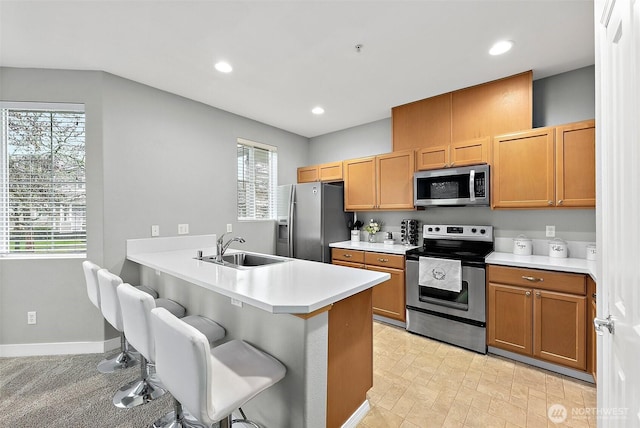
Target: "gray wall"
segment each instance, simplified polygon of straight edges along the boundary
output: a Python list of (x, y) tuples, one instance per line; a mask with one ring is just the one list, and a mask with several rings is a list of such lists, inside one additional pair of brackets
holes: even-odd
[(595, 66), (590, 66), (533, 81), (533, 127), (552, 126), (595, 118)]
[[(595, 241), (595, 210), (492, 210), (488, 208), (432, 208), (422, 211), (384, 212), (357, 212), (358, 218), (366, 223), (371, 217), (383, 222), (383, 231), (399, 232), (400, 221), (404, 218), (418, 219), (422, 222), (448, 224), (453, 223), (494, 225), (496, 237), (509, 237), (524, 233), (533, 238), (544, 238), (545, 225), (556, 225), (556, 236), (567, 240), (584, 241)], [(534, 123), (538, 126), (551, 126), (595, 117), (595, 83), (594, 66), (583, 68), (542, 79), (533, 82)], [(310, 139), (310, 155), (309, 164), (313, 164), (373, 155), (392, 151), (391, 119), (386, 119)]]
[[(72, 102), (85, 104), (87, 129), (87, 196), (88, 258), (122, 276), (127, 281), (138, 282), (138, 267), (125, 261), (125, 240), (132, 238), (149, 237), (151, 224), (159, 224), (161, 236), (177, 236), (177, 223), (189, 223), (191, 234), (222, 233), (227, 223), (233, 224), (235, 234), (245, 236), (244, 249), (273, 253), (275, 227), (273, 222), (238, 222), (236, 211), (236, 138), (240, 137), (278, 146), (279, 183), (295, 183), (297, 166), (308, 162), (308, 142), (306, 138), (103, 72), (94, 72), (0, 68), (0, 99), (9, 101)], [(81, 270), (82, 259), (6, 259), (0, 259), (0, 344), (98, 341), (115, 336), (115, 332), (103, 322), (101, 316), (88, 300)], [(38, 311), (38, 324), (26, 326), (26, 311)]]

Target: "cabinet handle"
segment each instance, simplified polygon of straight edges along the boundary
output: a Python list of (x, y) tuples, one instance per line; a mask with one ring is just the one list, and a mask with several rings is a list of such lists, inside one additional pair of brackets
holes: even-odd
[(525, 294), (526, 296), (530, 296), (531, 295), (531, 291), (526, 291)]
[(539, 298), (541, 297), (541, 293), (539, 292), (540, 291), (536, 292), (536, 297)]
[(390, 259), (381, 258), (376, 259), (381, 262), (388, 262), (389, 260)]
[(342, 255), (346, 258), (350, 258), (353, 256), (350, 254), (344, 254)]
[(549, 206), (552, 206), (553, 205), (553, 201), (549, 200), (548, 203)]
[(545, 280), (542, 278), (538, 278), (530, 276), (522, 276), (522, 279), (524, 279), (528, 281), (535, 282), (542, 282)]
[(558, 203), (556, 204), (561, 205), (563, 204), (563, 200), (558, 200)]
[(596, 293), (593, 293), (592, 296), (592, 297), (595, 301), (596, 297)]

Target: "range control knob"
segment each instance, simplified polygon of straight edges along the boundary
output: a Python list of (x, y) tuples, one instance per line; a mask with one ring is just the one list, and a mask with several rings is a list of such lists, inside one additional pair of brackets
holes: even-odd
[(431, 228), (430, 226), (428, 229), (429, 232), (432, 232), (433, 230), (432, 226)]
[(480, 232), (481, 234), (485, 234), (486, 232), (486, 230), (485, 229), (481, 229)]
[(436, 227), (435, 230), (437, 232), (441, 231), (440, 230), (440, 227)]
[(472, 233), (476, 233), (477, 231), (477, 229), (476, 228), (472, 228), (471, 231)]

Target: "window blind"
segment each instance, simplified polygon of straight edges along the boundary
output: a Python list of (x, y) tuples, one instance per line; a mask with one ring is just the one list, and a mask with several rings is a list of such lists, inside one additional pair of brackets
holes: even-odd
[(0, 172), (0, 253), (11, 254), (62, 254), (86, 252), (86, 194), (85, 171), (85, 111), (18, 108), (2, 108), (2, 138)]
[(237, 146), (237, 191), (238, 220), (258, 220), (275, 218), (275, 200), (277, 181), (277, 147), (257, 143), (242, 139), (238, 139)]

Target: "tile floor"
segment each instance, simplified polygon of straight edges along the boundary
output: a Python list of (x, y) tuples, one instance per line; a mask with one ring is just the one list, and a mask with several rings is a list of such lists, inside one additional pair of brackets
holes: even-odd
[[(371, 409), (358, 428), (394, 427), (401, 428), (454, 427), (482, 428), (501, 427), (596, 427), (596, 419), (586, 415), (590, 409), (596, 407), (596, 392), (593, 385), (497, 356), (479, 354), (409, 333), (402, 329), (374, 321), (374, 386), (368, 393)], [(562, 404), (567, 410), (567, 419), (555, 425), (547, 416), (548, 409), (555, 404)]]

